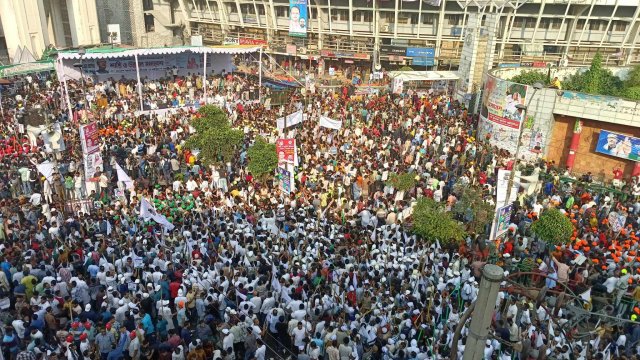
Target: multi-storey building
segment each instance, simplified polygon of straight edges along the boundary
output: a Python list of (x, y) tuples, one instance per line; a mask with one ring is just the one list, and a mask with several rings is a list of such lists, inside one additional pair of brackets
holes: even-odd
[[(389, 0), (308, 0), (308, 32), (305, 38), (289, 38), (289, 0), (181, 0), (175, 1), (155, 0), (154, 4), (172, 3), (183, 12), (182, 16), (190, 33), (203, 35), (205, 43), (218, 44), (230, 37), (265, 40), (273, 51), (282, 50), (288, 43), (297, 45), (296, 55), (312, 55), (325, 50), (347, 54), (365, 53), (373, 56), (378, 50), (381, 62), (411, 65), (413, 60), (400, 55), (401, 51), (394, 47), (433, 47), (437, 66), (455, 68), (458, 64), (470, 15), (479, 11), (477, 7), (464, 5), (464, 1), (442, 0), (415, 1)], [(640, 62), (640, 54), (637, 48), (638, 43), (640, 4), (637, 0), (514, 0), (515, 6), (508, 5), (501, 8), (494, 5), (484, 9), (486, 14), (498, 14), (496, 37), (492, 50), (494, 64), (538, 61), (551, 62), (562, 62), (567, 65), (587, 64), (596, 51), (600, 50), (609, 64), (621, 65)]]

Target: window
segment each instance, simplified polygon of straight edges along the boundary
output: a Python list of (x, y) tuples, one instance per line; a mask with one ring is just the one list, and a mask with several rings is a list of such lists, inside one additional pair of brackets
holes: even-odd
[(449, 25), (451, 25), (456, 26), (460, 24), (460, 15), (446, 15), (447, 20)]
[(576, 25), (576, 29), (581, 30), (583, 30), (585, 27), (586, 21), (585, 19), (581, 19), (579, 20), (578, 20)]
[(551, 19), (551, 28), (554, 29), (560, 29), (562, 24), (562, 20), (560, 19)]
[(156, 31), (155, 30), (155, 26), (154, 19), (153, 15), (149, 14), (145, 14), (144, 17), (145, 26), (145, 30), (147, 33)]
[(525, 28), (534, 28), (536, 24), (536, 20), (534, 19), (525, 19)]
[(618, 20), (613, 22), (613, 27), (615, 30), (616, 31), (626, 31), (627, 26), (627, 22)]
[(589, 23), (589, 30), (598, 31), (599, 31), (602, 25), (602, 22), (598, 20), (591, 20)]
[(258, 12), (258, 14), (261, 15), (265, 15), (265, 7), (261, 5), (259, 5), (257, 6)]
[(339, 19), (342, 21), (349, 21), (349, 10), (347, 10), (339, 9), (338, 12)]
[(255, 9), (253, 5), (254, 4), (241, 4), (240, 7), (242, 14), (255, 14)]
[(523, 26), (525, 21), (526, 20), (520, 17), (515, 17), (514, 21), (513, 22), (513, 28), (516, 29), (521, 29)]
[(371, 11), (361, 10), (356, 10), (355, 12), (354, 10), (353, 21), (356, 22), (372, 22), (373, 20), (373, 14)]
[(540, 19), (539, 28), (543, 30), (548, 29), (549, 29), (550, 25), (550, 19), (545, 18), (541, 18), (543, 19)]
[(415, 13), (411, 13), (413, 14), (410, 14), (410, 23), (413, 24), (418, 24), (419, 20), (419, 14)]
[(383, 14), (385, 15), (381, 15), (382, 18), (386, 20), (387, 23), (395, 23), (395, 13), (389, 12), (387, 12)]
[(143, 0), (143, 11), (151, 11), (154, 9), (153, 5), (153, 1), (151, 0)]
[(283, 17), (288, 18), (289, 16), (289, 8), (285, 6), (276, 6), (275, 9), (276, 17)]
[(236, 4), (226, 4), (227, 12), (229, 14), (235, 14), (237, 13), (237, 9)]
[(434, 23), (434, 19), (435, 17), (431, 14), (423, 14), (422, 17), (422, 24), (429, 25), (433, 25)]
[(308, 18), (311, 19), (317, 19), (317, 11), (312, 7), (308, 7)]

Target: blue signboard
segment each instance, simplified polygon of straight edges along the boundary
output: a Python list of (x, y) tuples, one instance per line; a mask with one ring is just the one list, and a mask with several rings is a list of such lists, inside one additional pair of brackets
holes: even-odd
[(412, 64), (419, 66), (433, 66), (434, 64), (435, 52), (434, 48), (420, 48), (410, 47), (406, 49), (406, 56), (412, 58)]
[(635, 161), (640, 161), (640, 139), (626, 135), (609, 132), (610, 131), (601, 130), (596, 148), (596, 152), (598, 152), (613, 156)]

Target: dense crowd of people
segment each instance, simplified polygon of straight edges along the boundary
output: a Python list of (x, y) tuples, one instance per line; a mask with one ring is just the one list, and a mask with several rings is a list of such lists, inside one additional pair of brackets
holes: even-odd
[[(5, 91), (0, 191), (0, 316), (3, 322), (1, 359), (38, 359), (239, 359), (412, 360), (461, 358), (469, 331), (467, 313), (478, 295), (483, 266), (489, 261), (503, 266), (506, 276), (497, 300), (490, 337), (486, 341), (483, 359), (580, 359), (637, 358), (640, 336), (637, 242), (639, 197), (595, 193), (585, 183), (573, 185), (560, 182), (563, 171), (539, 158), (534, 164), (542, 169), (541, 190), (532, 196), (519, 192), (506, 237), (498, 243), (483, 233), (472, 233), (458, 246), (419, 238), (410, 231), (414, 205), (420, 197), (430, 197), (450, 211), (459, 200), (458, 185), (480, 188), (485, 202), (495, 204), (496, 171), (514, 167), (510, 155), (475, 138), (476, 120), (451, 96), (410, 91), (403, 94), (351, 95), (349, 89), (320, 89), (311, 95), (296, 89), (287, 105), (269, 107), (255, 100), (256, 80), (236, 73), (208, 76), (176, 76), (144, 81), (142, 109), (132, 80), (68, 82), (73, 113), (70, 119), (62, 85), (52, 78), (31, 76), (16, 78), (9, 97)], [(185, 144), (198, 108), (208, 102), (225, 110), (233, 127), (244, 130), (244, 140), (236, 156), (205, 165)], [(295, 138), (299, 149), (294, 192), (284, 193), (277, 179), (257, 180), (247, 169), (247, 150), (258, 134), (273, 143), (278, 137)], [(559, 208), (576, 227), (570, 244), (553, 249), (530, 232), (530, 224), (548, 208)], [(42, 137), (27, 141), (19, 113), (39, 108), (63, 128), (64, 151), (53, 152)], [(98, 123), (104, 168), (91, 177), (85, 176), (78, 127), (92, 120)], [(391, 174), (414, 173), (417, 184), (409, 191), (398, 191), (388, 184)], [(146, 200), (174, 226), (173, 230), (141, 217), (141, 204)], [(305, 112), (306, 122), (284, 129), (276, 129), (276, 119), (297, 110)], [(596, 297), (604, 298), (603, 316), (587, 312), (587, 322), (579, 326), (577, 309), (597, 307)], [(323, 128), (316, 124), (320, 115), (343, 121), (340, 131)], [(55, 162), (57, 171), (49, 179), (34, 166), (47, 160)], [(131, 188), (118, 179), (118, 166), (135, 182)], [(542, 297), (527, 296), (528, 289), (546, 287)], [(149, 110), (176, 108), (160, 115)], [(638, 186), (635, 179), (628, 182), (633, 190)], [(617, 230), (612, 221), (623, 221)]]

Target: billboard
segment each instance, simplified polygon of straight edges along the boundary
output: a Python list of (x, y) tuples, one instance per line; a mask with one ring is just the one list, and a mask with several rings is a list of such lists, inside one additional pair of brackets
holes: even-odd
[(100, 150), (100, 136), (98, 130), (98, 126), (96, 122), (92, 122), (85, 125), (80, 125), (79, 130), (81, 141), (81, 147), (84, 154), (92, 154)]
[(525, 114), (524, 110), (518, 109), (519, 105), (523, 106), (526, 104), (528, 96), (528, 86), (496, 78), (492, 76), (488, 76), (484, 87), (478, 133), (480, 138), (488, 141), (493, 145), (513, 153), (515, 152), (519, 136), (520, 128), (522, 126)]
[(626, 135), (610, 132), (601, 129), (595, 151), (600, 153), (634, 161), (640, 161), (640, 138), (637, 138)]
[(306, 37), (307, 33), (307, 0), (290, 0), (289, 9), (289, 35), (297, 37)]

